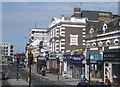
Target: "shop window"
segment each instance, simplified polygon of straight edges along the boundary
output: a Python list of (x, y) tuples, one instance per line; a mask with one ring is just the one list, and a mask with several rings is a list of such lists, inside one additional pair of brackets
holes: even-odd
[(73, 69), (73, 67), (74, 66), (70, 65), (70, 69)]

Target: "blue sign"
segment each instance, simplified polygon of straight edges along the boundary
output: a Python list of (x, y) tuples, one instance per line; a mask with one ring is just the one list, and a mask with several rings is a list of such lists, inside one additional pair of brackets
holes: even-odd
[(94, 54), (90, 53), (92, 54), (87, 53), (86, 55), (86, 59), (88, 59), (90, 54), (90, 59), (92, 61), (99, 61), (97, 60), (102, 61), (102, 55), (100, 54)]
[(67, 55), (64, 55), (64, 60), (70, 61), (72, 63), (80, 63), (81, 64), (82, 63), (82, 59), (84, 59), (84, 55), (80, 55), (76, 54), (72, 55), (71, 54)]

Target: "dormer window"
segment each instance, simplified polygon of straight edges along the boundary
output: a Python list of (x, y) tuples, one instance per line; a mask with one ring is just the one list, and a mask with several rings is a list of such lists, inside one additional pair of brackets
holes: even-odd
[(90, 44), (88, 43), (87, 42), (86, 47), (90, 47)]
[(93, 41), (92, 46), (95, 47), (96, 45), (95, 41), (94, 43)]
[(108, 41), (107, 39), (106, 44), (108, 47), (111, 43), (111, 41), (109, 40)]
[(105, 32), (108, 27), (106, 23), (105, 22), (102, 28), (104, 34)]
[(98, 45), (101, 46), (103, 45), (103, 42), (99, 41), (101, 42), (98, 42)]
[(90, 33), (91, 34), (95, 33), (94, 32), (94, 30), (91, 26)]
[(119, 41), (120, 40), (116, 38), (114, 41), (114, 44), (117, 45), (118, 45)]
[(92, 35), (94, 32), (94, 30), (91, 26), (90, 33), (91, 37), (94, 35)]

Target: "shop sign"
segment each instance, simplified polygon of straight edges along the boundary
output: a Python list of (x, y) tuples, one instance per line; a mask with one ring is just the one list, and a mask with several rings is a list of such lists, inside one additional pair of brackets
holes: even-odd
[(120, 60), (119, 56), (118, 56), (120, 52), (104, 52), (103, 55), (104, 60)]
[(90, 55), (90, 59), (91, 61), (95, 61), (102, 60), (102, 55), (100, 54), (93, 54), (86, 54), (86, 60), (87, 58), (88, 60), (89, 56)]
[(84, 59), (84, 55), (64, 55), (64, 59), (65, 59), (68, 60), (66, 59), (71, 60), (80, 60)]

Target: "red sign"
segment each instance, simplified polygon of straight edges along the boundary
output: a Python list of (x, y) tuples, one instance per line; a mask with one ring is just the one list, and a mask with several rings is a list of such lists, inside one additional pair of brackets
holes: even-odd
[(20, 55), (18, 53), (17, 58), (20, 58)]
[(33, 54), (30, 54), (30, 58), (33, 58)]

